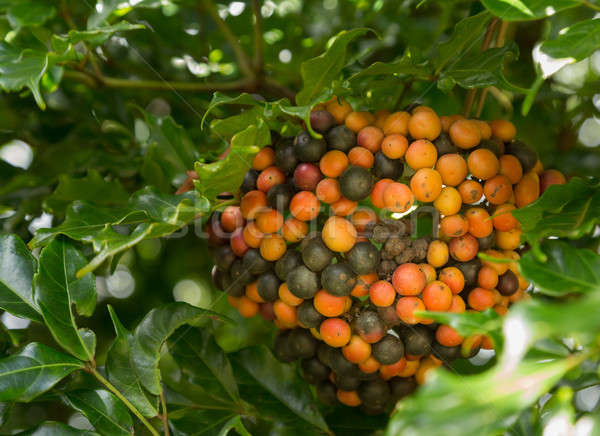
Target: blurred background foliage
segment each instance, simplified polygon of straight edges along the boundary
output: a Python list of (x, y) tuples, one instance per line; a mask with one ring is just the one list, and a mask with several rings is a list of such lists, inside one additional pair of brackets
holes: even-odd
[[(482, 119), (509, 118), (517, 125), (518, 137), (537, 149), (544, 166), (558, 168), (568, 176), (600, 176), (600, 56), (599, 27), (587, 34), (583, 48), (557, 60), (539, 47), (542, 41), (557, 39), (565, 27), (597, 17), (600, 2), (562, 0), (557, 2), (392, 0), (251, 0), (223, 3), (206, 0), (80, 0), (0, 0), (0, 87), (13, 92), (0, 96), (0, 230), (30, 241), (37, 229), (56, 226), (64, 220), (70, 202), (85, 199), (99, 206), (124, 206), (131, 194), (149, 184), (168, 195), (181, 186), (195, 161), (212, 162), (226, 149), (229, 140), (216, 129), (202, 128), (201, 121), (215, 91), (230, 93), (248, 92), (269, 100), (292, 98), (302, 88), (301, 63), (325, 52), (338, 32), (360, 27), (374, 30), (350, 42), (334, 87), (348, 98), (355, 110), (398, 109), (416, 101), (433, 107), (441, 114), (461, 113), (470, 94), (468, 80), (447, 72), (423, 81), (423, 74), (357, 74), (378, 61), (401, 66), (404, 58), (412, 68), (444, 54), (443, 41), (452, 40), (454, 26), (462, 19), (488, 10), (506, 19), (503, 30), (513, 61), (497, 63), (492, 75), (505, 77), (488, 90), (484, 106), (473, 105)], [(96, 272), (99, 306), (92, 317), (78, 319), (79, 325), (91, 328), (97, 335), (97, 361), (102, 363), (115, 334), (106, 304), (111, 304), (125, 326), (131, 330), (151, 309), (176, 300), (224, 313), (235, 320), (235, 324), (213, 322), (215, 342), (226, 352), (235, 353), (251, 345), (270, 344), (273, 327), (261, 318), (246, 320), (230, 308), (209, 282), (210, 263), (205, 242), (197, 236), (197, 229), (190, 225), (162, 239), (148, 239), (114, 258), (112, 268), (105, 263)], [(507, 400), (508, 409), (497, 413), (507, 420), (487, 428), (499, 432), (511, 425), (510, 434), (576, 434), (543, 432), (552, 419), (563, 417), (571, 424), (585, 412), (597, 411), (599, 391), (596, 357), (584, 365), (551, 368), (556, 377), (532, 390), (540, 395), (552, 388), (565, 372), (567, 377), (550, 402)], [(7, 406), (0, 403), (0, 430), (7, 434), (49, 420), (65, 422), (80, 429), (90, 425), (84, 416), (60, 403), (47, 401), (15, 405), (9, 415)], [(1, 338), (6, 352), (31, 341), (54, 343), (44, 326), (3, 313)], [(418, 428), (429, 399), (452, 395), (458, 381), (447, 379), (405, 406), (415, 421), (389, 428), (390, 435), (400, 428), (408, 434)], [(382, 429), (386, 423), (367, 416), (353, 416), (352, 430), (343, 426), (349, 411), (326, 411), (330, 429), (348, 434)], [(478, 58), (485, 26), (463, 45), (448, 54), (466, 59)], [(461, 373), (479, 373), (497, 360), (490, 354), (462, 364)], [(238, 115), (241, 105), (219, 105), (208, 119)], [(564, 353), (578, 348), (577, 341), (569, 344), (540, 346), (540, 353)], [(598, 249), (598, 234), (591, 232), (576, 242), (578, 246)], [(484, 374), (479, 385), (483, 393), (491, 383), (502, 383), (502, 374)], [(461, 418), (456, 410), (444, 410), (432, 423)], [(544, 4), (520, 17), (518, 4)], [(465, 431), (479, 432), (475, 413)], [(68, 383), (84, 385), (86, 375), (79, 375)], [(269, 430), (282, 435), (294, 427), (285, 427)], [(178, 432), (186, 435), (184, 413)], [(91, 258), (93, 248), (84, 245), (84, 254)], [(596, 270), (595, 292), (600, 292), (600, 281)], [(233, 353), (234, 362), (244, 357)]]

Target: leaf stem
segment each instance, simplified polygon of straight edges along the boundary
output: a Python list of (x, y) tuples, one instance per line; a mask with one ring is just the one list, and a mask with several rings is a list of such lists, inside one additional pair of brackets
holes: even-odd
[(598, 11), (600, 11), (600, 6), (594, 4), (589, 1), (585, 0), (581, 0), (581, 5), (592, 9)]
[(162, 411), (161, 419), (163, 423), (164, 433), (165, 436), (169, 436), (170, 432), (169, 429), (168, 416), (167, 407), (164, 394), (164, 390), (162, 388), (159, 395)]
[(101, 383), (126, 405), (136, 417), (146, 426), (153, 436), (160, 436), (158, 432), (134, 405), (127, 400), (120, 391), (105, 378), (99, 373), (97, 369), (86, 365), (86, 371), (92, 374)]

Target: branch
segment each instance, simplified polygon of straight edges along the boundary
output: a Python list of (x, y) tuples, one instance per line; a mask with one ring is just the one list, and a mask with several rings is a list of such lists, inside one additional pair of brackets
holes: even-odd
[(156, 429), (152, 426), (135, 406), (124, 397), (120, 391), (105, 378), (93, 367), (87, 366), (85, 370), (95, 376), (97, 380), (101, 383), (123, 402), (134, 414), (148, 429), (153, 436), (160, 436)]
[(254, 24), (253, 28), (254, 34), (254, 54), (253, 65), (254, 69), (258, 74), (262, 74), (264, 60), (263, 57), (263, 47), (262, 24), (262, 17), (260, 9), (260, 0), (253, 0), (253, 8)]
[(243, 90), (252, 88), (255, 80), (246, 78), (228, 82), (193, 82), (142, 80), (137, 80), (117, 78), (98, 75), (87, 70), (79, 71), (65, 70), (64, 77), (80, 81), (93, 88), (103, 87), (129, 89), (145, 89), (174, 91), (204, 92), (215, 91)]
[[(501, 23), (500, 28), (497, 35), (496, 42), (496, 47), (500, 47), (504, 45), (504, 42), (508, 25), (507, 21), (502, 20)], [(486, 88), (482, 90), (477, 107), (475, 117), (479, 118), (482, 112), (485, 102), (489, 88)]]
[(161, 420), (163, 421), (164, 436), (169, 436), (170, 432), (169, 431), (168, 416), (167, 407), (164, 394), (164, 392), (161, 388), (160, 395), (160, 399), (162, 410)]
[(219, 16), (216, 6), (212, 0), (203, 0), (204, 6), (223, 34), (232, 48), (237, 59), (240, 70), (243, 74), (249, 77), (253, 77), (254, 73), (252, 69), (250, 60), (242, 48), (236, 35), (232, 31), (225, 21)]
[[(482, 43), (481, 52), (485, 51), (490, 46), (496, 26), (498, 22), (498, 18), (494, 17), (488, 26)], [(475, 100), (476, 94), (478, 90), (476, 88), (469, 90), (465, 99), (464, 116), (468, 118), (471, 112), (472, 106)]]

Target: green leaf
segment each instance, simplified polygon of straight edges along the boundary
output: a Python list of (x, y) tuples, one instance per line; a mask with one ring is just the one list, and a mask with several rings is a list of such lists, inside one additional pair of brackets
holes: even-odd
[(431, 66), (429, 66), (427, 61), (421, 59), (417, 60), (408, 49), (403, 56), (391, 62), (375, 62), (351, 76), (348, 80), (351, 81), (368, 76), (382, 76), (386, 75), (403, 76), (413, 76), (420, 79), (429, 80), (433, 73)]
[(111, 25), (96, 27), (91, 30), (80, 31), (78, 30), (71, 30), (68, 34), (68, 40), (73, 44), (83, 41), (93, 45), (101, 45), (115, 33), (123, 31), (145, 29), (145, 26), (140, 24), (132, 24), (126, 21), (121, 21), (113, 25)]
[(37, 426), (33, 429), (16, 434), (16, 436), (97, 436), (98, 434), (94, 432), (85, 430), (77, 429), (73, 427), (57, 422), (48, 421)]
[(325, 53), (319, 56), (303, 62), (301, 66), (301, 73), (303, 81), (303, 87), (296, 97), (296, 103), (301, 106), (307, 105), (314, 100), (321, 93), (324, 88), (328, 88), (337, 77), (346, 63), (347, 47), (354, 39), (364, 35), (372, 30), (365, 28), (354, 29), (340, 32), (328, 48)]
[(0, 308), (16, 316), (30, 319), (39, 322), (43, 321), (39, 308), (33, 297), (33, 289), (32, 285), (34, 272), (37, 268), (36, 261), (27, 248), (22, 240), (17, 235), (6, 235), (0, 234)]
[(74, 371), (85, 368), (83, 362), (37, 342), (29, 344), (18, 353), (0, 360), (0, 401), (29, 401), (48, 390), (61, 380)]
[(590, 250), (576, 248), (564, 241), (556, 240), (548, 240), (541, 245), (541, 249), (547, 258), (547, 262), (541, 262), (532, 251), (525, 253), (519, 261), (520, 270), (527, 280), (532, 281), (535, 285), (537, 290), (547, 295), (558, 296), (574, 293), (581, 293), (600, 292), (600, 256)]
[(52, 242), (42, 251), (39, 261), (39, 270), (34, 279), (35, 293), (35, 298), (40, 308), (46, 324), (56, 341), (64, 348), (72, 354), (82, 360), (93, 360), (95, 349), (95, 335), (90, 329), (78, 329), (72, 307), (74, 303), (79, 315), (91, 316), (94, 311), (97, 299), (94, 276), (89, 274), (77, 279), (76, 272), (88, 263), (86, 259), (70, 242), (63, 239), (57, 239)]
[(235, 429), (237, 433), (241, 436), (252, 436), (247, 430), (244, 426), (239, 415), (234, 417), (233, 417), (228, 421), (224, 425), (218, 435), (219, 436), (225, 436), (229, 434), (231, 430)]
[(450, 91), (455, 84), (468, 89), (485, 87), (497, 85), (515, 92), (526, 93), (526, 89), (520, 88), (510, 84), (505, 78), (503, 72), (505, 61), (518, 58), (518, 47), (513, 43), (500, 48), (494, 48), (488, 49), (481, 53), (474, 54), (470, 56), (462, 57), (456, 62), (452, 64), (440, 74), (438, 81), (438, 86), (446, 92)]
[(560, 32), (556, 39), (544, 41), (540, 46), (540, 50), (547, 55), (555, 59), (570, 58), (574, 62), (579, 61), (587, 57), (600, 48), (600, 19), (594, 19), (576, 23)]
[(477, 375), (465, 376), (440, 369), (435, 370), (433, 377), (414, 394), (399, 402), (387, 428), (386, 435), (425, 434), (429, 436), (445, 436), (449, 434), (476, 435), (500, 434), (517, 418), (521, 411), (533, 404), (540, 396), (551, 388), (567, 371), (579, 362), (575, 357), (561, 360), (548, 362), (530, 361), (522, 361), (513, 369), (498, 367)]
[[(144, 7), (157, 7), (163, 4), (163, 2), (159, 0), (137, 0), (137, 2), (125, 3), (120, 0), (100, 0), (96, 3), (101, 6), (93, 8), (90, 4), (90, 9), (93, 9), (93, 11), (88, 18), (87, 25), (87, 30), (93, 30), (104, 26), (108, 26), (109, 19), (113, 14), (122, 17), (135, 8)], [(135, 7), (131, 5), (135, 3)]]
[(247, 93), (243, 93), (233, 97), (223, 94), (219, 92), (215, 92), (208, 107), (205, 112), (201, 121), (201, 127), (203, 127), (207, 116), (212, 112), (218, 107), (222, 105), (233, 105), (254, 106), (258, 106), (264, 104), (255, 96)]
[[(195, 192), (189, 192), (180, 196), (163, 194), (150, 187), (146, 187), (132, 195), (129, 201), (129, 207), (114, 209), (97, 207), (89, 203), (76, 201), (67, 209), (65, 221), (57, 227), (50, 229), (39, 229), (28, 245), (33, 248), (47, 244), (57, 236), (61, 234), (78, 241), (92, 243), (96, 256), (77, 274), (80, 276), (92, 271), (110, 257), (118, 254), (134, 246), (145, 239), (161, 237), (173, 233), (193, 221), (199, 215), (209, 211), (209, 201)], [(113, 226), (136, 225), (130, 232), (125, 234), (115, 231)]]
[(145, 120), (150, 132), (148, 138), (142, 145), (147, 148), (142, 169), (142, 174), (150, 183), (155, 185), (164, 192), (173, 192), (172, 187), (182, 184), (186, 177), (186, 171), (192, 169), (199, 156), (198, 150), (181, 125), (177, 124), (170, 116), (162, 118), (153, 115), (143, 110)]
[(458, 22), (455, 27), (453, 33), (448, 40), (437, 45), (435, 53), (431, 61), (435, 69), (436, 74), (440, 73), (445, 66), (450, 62), (457, 63), (465, 52), (473, 48), (479, 41), (483, 33), (485, 27), (491, 18), (490, 14), (486, 12), (481, 12), (479, 14), (465, 18)]
[(226, 410), (213, 410), (199, 409), (192, 407), (179, 409), (175, 411), (169, 411), (169, 422), (176, 431), (175, 435), (189, 435), (200, 434), (203, 436), (220, 436), (222, 431), (231, 431), (231, 421), (240, 416)]
[(539, 250), (539, 241), (546, 236), (558, 236), (576, 238), (591, 232), (598, 221), (600, 216), (600, 182), (593, 180), (587, 180), (575, 177), (563, 185), (553, 185), (546, 189), (539, 199), (527, 206), (513, 211), (513, 215), (521, 222), (523, 233), (522, 238), (531, 244), (535, 252), (543, 261), (544, 255)]
[(5, 42), (3, 40), (0, 44), (0, 87), (5, 91), (19, 91), (25, 87), (30, 89), (38, 105), (41, 109), (45, 109), (45, 103), (42, 97), (40, 89), (40, 82), (49, 65), (47, 53), (26, 49), (21, 51)]
[(74, 200), (93, 202), (96, 206), (121, 206), (127, 203), (129, 195), (124, 189), (118, 180), (106, 181), (95, 169), (90, 169), (87, 176), (82, 178), (77, 178), (66, 174), (59, 177), (59, 184), (53, 193), (45, 199), (45, 204), (52, 213), (61, 212)]
[(7, 10), (7, 17), (12, 27), (17, 28), (28, 26), (38, 26), (43, 24), (54, 16), (56, 11), (54, 7), (45, 2), (37, 0), (22, 0), (17, 2)]
[(210, 124), (210, 128), (211, 132), (223, 139), (229, 138), (245, 129), (250, 125), (255, 124), (257, 120), (263, 117), (264, 109), (259, 106), (255, 106), (242, 111), (238, 114), (224, 119), (215, 119)]
[(494, 341), (497, 350), (501, 350), (503, 341), (501, 332), (502, 324), (502, 318), (493, 309), (489, 309), (482, 312), (451, 313), (449, 312), (434, 312), (422, 311), (422, 315), (441, 323), (446, 324), (452, 327), (463, 337), (485, 334), (491, 336)]
[(222, 318), (222, 316), (214, 312), (192, 306), (186, 303), (175, 302), (154, 309), (149, 312), (135, 329), (132, 350), (133, 359), (140, 382), (151, 394), (158, 395), (160, 391), (160, 374), (158, 366), (161, 347), (171, 334), (179, 327), (209, 316)]
[(317, 408), (307, 384), (299, 377), (294, 367), (277, 361), (269, 349), (264, 346), (258, 346), (245, 349), (238, 352), (236, 362), (242, 367), (265, 389), (280, 401), (300, 418), (324, 431), (328, 432), (328, 427), (323, 417)]
[(238, 388), (230, 361), (222, 349), (218, 346), (213, 337), (207, 329), (191, 329), (187, 328), (183, 331), (173, 335), (169, 342), (169, 347), (178, 363), (185, 361), (189, 366), (195, 378), (205, 375), (207, 380), (206, 383), (212, 385), (211, 381), (216, 381), (219, 385), (209, 390), (211, 393), (223, 391), (223, 397), (228, 397), (227, 399), (236, 403), (240, 403), (240, 398)]
[(146, 417), (153, 417), (158, 414), (157, 405), (157, 397), (149, 399), (141, 385), (138, 378), (132, 352), (133, 343), (134, 339), (132, 334), (122, 325), (112, 307), (109, 304), (108, 308), (117, 336), (107, 352), (105, 366), (108, 378), (111, 383)]
[(231, 141), (229, 153), (226, 158), (209, 164), (198, 162), (194, 166), (199, 179), (193, 181), (197, 190), (210, 201), (215, 201), (217, 196), (224, 192), (236, 193), (237, 192), (245, 174), (251, 166), (252, 158), (262, 147), (271, 143), (269, 127), (261, 120), (256, 124), (250, 125), (244, 130), (234, 135)]
[(576, 0), (482, 0), (483, 5), (492, 13), (502, 19), (508, 21), (512, 21), (533, 20), (543, 18), (554, 14), (559, 11), (578, 6), (582, 3)]
[(109, 391), (102, 389), (96, 390), (80, 390), (68, 392), (64, 396), (65, 400), (69, 405), (83, 414), (100, 434), (108, 436), (116, 436), (120, 435), (124, 436), (133, 435), (133, 421), (125, 405), (115, 396)]

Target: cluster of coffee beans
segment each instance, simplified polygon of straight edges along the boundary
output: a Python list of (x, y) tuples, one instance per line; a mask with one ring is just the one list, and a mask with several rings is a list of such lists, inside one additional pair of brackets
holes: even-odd
[[(520, 274), (516, 263), (521, 245), (521, 227), (511, 212), (536, 200), (548, 185), (565, 182), (564, 176), (556, 170), (543, 171), (536, 152), (515, 138), (516, 128), (507, 120), (487, 122), (455, 115), (439, 117), (430, 107), (418, 106), (392, 114), (384, 110), (375, 113), (353, 111), (348, 102), (335, 98), (312, 111), (311, 127), (323, 137), (317, 139), (304, 130), (294, 138), (278, 138), (255, 156), (241, 186), (239, 206), (228, 206), (210, 216), (207, 229), (215, 263), (212, 279), (245, 318), (260, 314), (280, 328), (273, 347), (277, 358), (288, 363), (301, 358), (301, 370), (307, 382), (315, 384), (318, 397), (323, 403), (363, 407), (368, 413), (384, 413), (399, 399), (425, 381), (428, 370), (495, 345), (487, 336), (463, 337), (450, 326), (435, 323), (418, 311), (456, 312), (494, 310), (503, 316), (511, 303), (526, 297), (527, 282)], [(408, 216), (416, 207), (430, 203), (442, 219), (429, 238), (417, 238)], [(478, 259), (479, 252), (486, 253), (485, 260)]]

